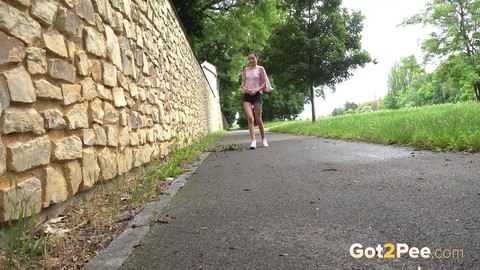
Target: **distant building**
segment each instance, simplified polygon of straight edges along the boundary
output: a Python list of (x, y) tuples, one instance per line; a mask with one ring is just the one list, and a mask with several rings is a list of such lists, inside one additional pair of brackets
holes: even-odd
[[(220, 105), (220, 101), (217, 72), (217, 68), (212, 64), (206, 61), (204, 61), (201, 65), (206, 78), (210, 86), (211, 92), (214, 98), (210, 99), (209, 109), (210, 107), (210, 122), (209, 124), (211, 131), (217, 131), (223, 129), (225, 124), (222, 116)], [(216, 126), (216, 123), (220, 123), (220, 126)]]

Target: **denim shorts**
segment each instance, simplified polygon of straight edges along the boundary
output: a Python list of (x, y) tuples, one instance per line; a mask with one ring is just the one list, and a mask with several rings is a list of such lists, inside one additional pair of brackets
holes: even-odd
[(262, 104), (263, 102), (262, 98), (262, 94), (259, 92), (258, 91), (255, 95), (245, 94), (243, 96), (243, 102), (248, 102), (252, 104), (252, 105), (258, 103)]

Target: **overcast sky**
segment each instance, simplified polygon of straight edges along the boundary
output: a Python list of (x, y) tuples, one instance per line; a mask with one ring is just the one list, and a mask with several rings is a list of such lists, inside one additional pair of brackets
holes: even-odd
[[(378, 61), (377, 65), (369, 64), (362, 69), (357, 69), (349, 80), (337, 86), (336, 93), (332, 94), (330, 90), (326, 90), (326, 99), (316, 98), (315, 103), (317, 116), (329, 115), (336, 107), (343, 107), (346, 101), (358, 103), (366, 102), (384, 97), (387, 92), (387, 82), (388, 74), (392, 66), (402, 58), (414, 54), (421, 62), (421, 42), (426, 36), (426, 31), (421, 25), (404, 27), (398, 26), (404, 19), (423, 10), (428, 0), (342, 0), (343, 6), (351, 10), (361, 11), (364, 16), (364, 29), (362, 33), (362, 48), (369, 52)], [(300, 114), (300, 119), (311, 118), (311, 105), (306, 103), (304, 112)]]

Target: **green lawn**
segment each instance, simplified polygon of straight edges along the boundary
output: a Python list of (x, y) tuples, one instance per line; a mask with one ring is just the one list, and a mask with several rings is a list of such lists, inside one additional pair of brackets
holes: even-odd
[(446, 104), (396, 110), (388, 110), (359, 114), (320, 118), (314, 123), (307, 121), (275, 122), (266, 124), (270, 131), (308, 135), (346, 140), (363, 141), (382, 144), (398, 144), (414, 146), (419, 148), (440, 151), (480, 151), (480, 103), (458, 103), (456, 104)]

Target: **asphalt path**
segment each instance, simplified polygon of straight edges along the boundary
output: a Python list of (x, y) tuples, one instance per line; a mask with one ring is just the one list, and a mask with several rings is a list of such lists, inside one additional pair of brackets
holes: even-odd
[(480, 269), (480, 155), (465, 153), (437, 153), (401, 146), (384, 146), (372, 144), (274, 133), (268, 133), (269, 146), (248, 151), (249, 141), (246, 131), (228, 132), (216, 146), (239, 145), (241, 150), (210, 153), (166, 206), (155, 214), (148, 231), (135, 247), (120, 269), (363, 269)]

